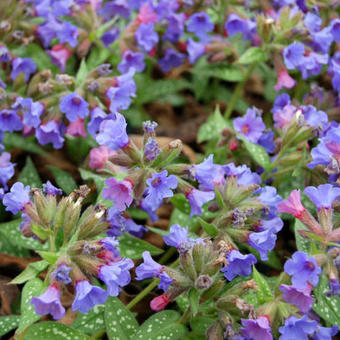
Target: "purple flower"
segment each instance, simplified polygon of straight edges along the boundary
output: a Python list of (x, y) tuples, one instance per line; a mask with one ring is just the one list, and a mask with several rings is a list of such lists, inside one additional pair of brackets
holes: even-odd
[(127, 123), (126, 122), (124, 116), (120, 114), (116, 114), (116, 118), (114, 119), (105, 120), (100, 124), (99, 133), (96, 137), (96, 141), (101, 145), (106, 145), (112, 150), (117, 150), (126, 146), (129, 142), (129, 138), (126, 132)]
[(153, 138), (149, 137), (144, 147), (144, 154), (145, 158), (151, 161), (155, 160), (161, 152), (161, 150), (159, 147), (158, 143)]
[(162, 272), (159, 276), (160, 280), (160, 282), (158, 286), (158, 288), (164, 290), (162, 291), (166, 291), (169, 287), (174, 281), (166, 272)]
[(193, 64), (205, 53), (206, 49), (204, 44), (199, 42), (195, 42), (193, 39), (189, 38), (187, 41), (187, 51), (189, 55), (189, 61), (192, 65)]
[(107, 237), (100, 240), (100, 244), (102, 244), (103, 248), (110, 251), (115, 255), (113, 256), (119, 256), (119, 241), (114, 237)]
[(58, 195), (62, 195), (62, 190), (56, 187), (49, 181), (47, 181), (46, 184), (43, 184), (43, 190), (45, 194), (54, 196)]
[(103, 43), (106, 48), (110, 48), (110, 45), (118, 38), (120, 33), (120, 29), (116, 27), (113, 27), (112, 29), (106, 32), (102, 35), (101, 39)]
[(44, 123), (39, 126), (36, 130), (36, 137), (41, 145), (45, 145), (49, 143), (52, 143), (55, 149), (59, 149), (63, 146), (64, 138), (62, 137), (63, 133), (63, 125), (59, 125), (56, 121), (52, 120), (51, 120), (44, 124)]
[(258, 229), (256, 230), (261, 231), (272, 229), (273, 232), (278, 233), (283, 227), (283, 222), (281, 218), (277, 216), (274, 215), (274, 217), (270, 219), (266, 220), (261, 220), (259, 225), (257, 227)]
[(236, 14), (233, 13), (229, 15), (228, 19), (225, 24), (225, 29), (227, 32), (229, 36), (233, 36), (239, 33), (243, 34), (243, 39), (246, 40), (250, 40), (251, 38), (250, 33), (250, 29), (247, 18), (246, 20), (240, 17)]
[(89, 134), (95, 135), (99, 130), (99, 129), (101, 122), (111, 117), (105, 113), (101, 108), (97, 107), (93, 108), (91, 111), (90, 117), (91, 116), (90, 120), (87, 126)]
[(86, 313), (90, 311), (95, 305), (104, 304), (108, 296), (106, 291), (99, 287), (91, 285), (87, 280), (77, 281), (76, 288), (76, 295), (72, 305), (72, 310), (74, 311), (78, 310), (82, 313)]
[(113, 201), (115, 209), (119, 211), (124, 211), (128, 207), (129, 207), (133, 200), (132, 193), (132, 185), (130, 181), (124, 180), (120, 182), (116, 181), (114, 177), (108, 179), (104, 182), (108, 187), (103, 188), (102, 194), (103, 198)]
[(118, 296), (119, 292), (122, 291), (120, 287), (125, 286), (130, 283), (131, 279), (129, 269), (133, 268), (135, 263), (130, 259), (124, 259), (117, 262), (110, 263), (110, 265), (105, 265), (100, 268), (98, 276), (107, 286), (109, 296)]
[(333, 36), (331, 32), (331, 28), (329, 27), (324, 27), (323, 29), (318, 32), (315, 32), (311, 34), (312, 42), (312, 47), (313, 45), (315, 51), (323, 53), (328, 53), (330, 47), (333, 41)]
[(62, 319), (65, 314), (65, 309), (62, 305), (60, 299), (60, 291), (56, 285), (50, 285), (47, 289), (42, 295), (38, 297), (34, 297), (31, 299), (31, 303), (34, 307), (35, 311), (38, 315), (44, 315), (51, 314), (55, 320)]
[(65, 21), (57, 28), (56, 33), (60, 43), (67, 43), (72, 47), (76, 47), (78, 43), (77, 36), (78, 38), (78, 28), (69, 22)]
[(175, 175), (168, 176), (167, 170), (163, 170), (162, 172), (153, 174), (152, 177), (146, 180), (147, 186), (146, 191), (145, 204), (152, 206), (158, 206), (161, 201), (165, 198), (173, 197), (173, 191), (170, 189), (174, 189), (177, 187), (178, 181)]
[(305, 188), (304, 192), (316, 206), (319, 211), (322, 208), (329, 209), (332, 205), (333, 201), (340, 197), (340, 188), (334, 186), (330, 184), (322, 184), (324, 185), (320, 185), (316, 188), (311, 186)]
[(3, 109), (5, 110), (0, 111), (0, 130), (3, 131), (10, 131), (8, 132), (18, 131), (22, 129), (23, 125), (20, 118), (14, 110), (7, 109)]
[(340, 19), (337, 18), (332, 20), (330, 25), (331, 29), (331, 34), (333, 35), (333, 39), (337, 42), (340, 42)]
[(252, 254), (244, 255), (237, 250), (232, 250), (227, 256), (227, 265), (223, 268), (221, 270), (228, 281), (232, 281), (235, 277), (240, 276), (249, 276), (252, 272), (252, 266), (257, 262), (256, 257)]
[(154, 46), (158, 43), (159, 39), (158, 34), (154, 31), (155, 27), (154, 23), (141, 23), (138, 28), (135, 34), (135, 38), (139, 47), (146, 52), (150, 52)]
[(17, 182), (11, 187), (10, 191), (3, 196), (3, 203), (6, 208), (6, 211), (10, 211), (11, 213), (15, 215), (16, 214), (20, 211), (24, 209), (25, 205), (30, 203), (30, 197), (29, 195), (30, 189), (29, 185), (25, 187), (21, 182)]
[(12, 106), (12, 108), (17, 109), (21, 111), (23, 116), (23, 122), (24, 124), (35, 128), (38, 127), (41, 122), (40, 117), (44, 110), (44, 106), (39, 102), (35, 102), (30, 98), (26, 98), (18, 97), (15, 102)]
[(160, 59), (158, 63), (160, 67), (163, 72), (169, 72), (173, 67), (177, 67), (181, 65), (184, 61), (186, 57), (185, 54), (178, 52), (172, 48), (168, 48), (165, 52), (165, 55)]
[(250, 169), (246, 165), (238, 166), (236, 167), (234, 163), (229, 163), (223, 167), (225, 172), (228, 176), (237, 176), (238, 178), (238, 182), (237, 180), (238, 185), (242, 185), (257, 184), (261, 183), (261, 177), (256, 173), (252, 173)]
[(256, 114), (256, 110), (252, 109), (248, 109), (245, 116), (234, 119), (233, 123), (234, 129), (242, 135), (248, 140), (253, 143), (257, 143), (257, 142), (261, 136), (266, 127), (262, 120), (262, 118), (257, 116)]
[(157, 122), (151, 121), (144, 121), (142, 125), (143, 125), (143, 129), (145, 133), (152, 134), (153, 134), (155, 130), (158, 125)]
[(181, 244), (190, 242), (195, 240), (189, 238), (188, 235), (188, 227), (182, 228), (179, 224), (175, 224), (170, 227), (170, 233), (167, 235), (163, 237), (164, 241), (167, 245), (172, 246), (178, 248), (180, 248)]
[(286, 47), (283, 51), (283, 56), (286, 67), (290, 70), (294, 69), (301, 65), (304, 61), (305, 48), (303, 44), (299, 42), (294, 41), (293, 43)]
[(319, 15), (311, 12), (308, 12), (305, 16), (304, 22), (307, 28), (312, 32), (316, 32), (320, 30), (322, 24), (322, 20)]
[(290, 340), (295, 339), (304, 340), (308, 340), (308, 336), (314, 333), (317, 328), (317, 322), (313, 320), (309, 320), (307, 316), (305, 315), (300, 319), (294, 316), (290, 316), (289, 318), (285, 320), (284, 326), (279, 328), (279, 332), (282, 334), (279, 339), (282, 340)]
[(69, 275), (70, 271), (72, 271), (72, 267), (68, 266), (64, 263), (62, 263), (57, 267), (55, 271), (50, 274), (55, 278), (56, 281), (64, 283), (66, 285), (71, 283), (72, 281), (72, 280)]
[(207, 40), (207, 33), (213, 31), (214, 27), (214, 25), (210, 19), (209, 15), (204, 12), (200, 12), (194, 14), (189, 17), (187, 24), (187, 28), (188, 32), (192, 32), (193, 33), (202, 40)]
[(308, 123), (311, 127), (316, 128), (322, 129), (326, 126), (328, 122), (328, 118), (327, 114), (323, 111), (319, 110), (315, 107), (311, 105), (307, 105), (309, 106), (301, 106), (300, 108), (304, 116), (304, 118)]
[(174, 14), (171, 14), (166, 17), (168, 23), (166, 31), (163, 37), (164, 40), (168, 40), (173, 43), (177, 42), (180, 39), (184, 32), (184, 24), (186, 20), (186, 17), (184, 13), (178, 13)]
[(206, 203), (214, 199), (215, 197), (215, 193), (213, 192), (204, 191), (198, 190), (194, 188), (190, 192), (186, 194), (186, 196), (189, 201), (191, 208), (190, 217), (194, 215), (201, 215), (202, 213), (202, 206)]
[(306, 79), (311, 76), (316, 75), (320, 73), (322, 69), (322, 65), (327, 64), (329, 59), (328, 54), (320, 54), (312, 52), (303, 58), (303, 61), (298, 67), (302, 74), (302, 79)]
[(257, 319), (253, 320), (248, 320), (242, 319), (241, 322), (244, 327), (245, 328), (240, 328), (240, 330), (246, 337), (246, 339), (251, 339), (272, 340), (273, 338), (271, 333), (271, 329), (269, 321), (267, 317), (265, 316), (259, 316)]
[(335, 336), (338, 332), (338, 326), (333, 326), (329, 328), (325, 327), (322, 327), (318, 325), (318, 326), (313, 336), (313, 340), (332, 340), (334, 335)]
[(0, 46), (0, 62), (7, 62), (11, 60), (11, 57), (9, 52), (6, 46)]
[(36, 72), (37, 67), (33, 60), (30, 58), (23, 58), (17, 57), (19, 58), (15, 58), (12, 62), (12, 66), (11, 79), (14, 81), (17, 77), (19, 74), (24, 73), (25, 76), (24, 81), (27, 82), (31, 74)]
[(117, 69), (122, 73), (126, 73), (131, 69), (129, 68), (134, 68), (137, 72), (141, 72), (144, 70), (145, 66), (144, 59), (144, 53), (134, 52), (130, 50), (126, 50), (128, 51), (125, 51), (122, 57), (122, 61), (118, 64)]
[(3, 152), (0, 156), (0, 182), (3, 186), (6, 191), (7, 189), (7, 183), (10, 178), (12, 178), (15, 172), (14, 170), (15, 164), (14, 164), (10, 162), (11, 154), (7, 152)]
[(127, 0), (115, 0), (113, 1), (109, 1), (105, 3), (105, 4), (99, 12), (102, 15), (107, 19), (109, 20), (110, 19), (114, 16), (118, 15), (127, 20), (130, 16), (130, 10), (129, 5)]
[(143, 280), (148, 278), (159, 277), (159, 276), (163, 271), (163, 266), (154, 261), (151, 256), (149, 251), (144, 251), (142, 255), (143, 255), (143, 258), (144, 262), (137, 267), (135, 271), (136, 275), (136, 280)]
[(314, 299), (310, 295), (312, 288), (308, 283), (304, 289), (298, 289), (293, 286), (289, 286), (284, 284), (279, 285), (279, 290), (283, 293), (283, 297), (285, 301), (294, 305), (298, 307), (301, 312), (305, 314), (306, 313), (311, 309)]
[(272, 216), (276, 213), (277, 209), (277, 204), (281, 202), (282, 200), (281, 196), (277, 194), (277, 191), (275, 187), (268, 186), (264, 186), (266, 187), (260, 189), (259, 195), (258, 197), (262, 203), (268, 206), (269, 208), (269, 212)]
[(248, 244), (256, 250), (258, 251), (262, 260), (268, 260), (268, 252), (272, 250), (275, 246), (275, 244), (277, 237), (275, 228), (271, 228), (260, 232), (252, 233), (249, 236)]
[(308, 255), (301, 251), (297, 251), (293, 254), (292, 259), (287, 260), (284, 266), (284, 271), (292, 277), (292, 282), (295, 287), (299, 289), (304, 289), (308, 282), (314, 286), (318, 284), (319, 280), (319, 276), (321, 273), (321, 269), (314, 258)]
[(38, 26), (37, 30), (37, 34), (40, 39), (42, 42), (44, 47), (47, 48), (50, 44), (50, 43), (56, 36), (56, 29), (60, 24), (60, 22), (55, 19), (54, 16), (50, 15), (43, 25)]
[(89, 113), (89, 109), (88, 108), (89, 104), (79, 95), (75, 92), (69, 94), (64, 96), (60, 99), (59, 106), (61, 112), (65, 114), (66, 114), (67, 119), (72, 122), (77, 120), (79, 118), (83, 118), (87, 117)]

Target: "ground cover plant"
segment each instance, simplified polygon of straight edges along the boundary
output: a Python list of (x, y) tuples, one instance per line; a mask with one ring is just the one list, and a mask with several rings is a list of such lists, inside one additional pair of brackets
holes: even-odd
[(160, 339), (207, 340), (328, 340), (336, 338), (340, 324), (340, 125), (340, 1), (278, 0), (272, 1), (204, 0), (0, 0), (0, 337), (4, 339), (33, 340)]

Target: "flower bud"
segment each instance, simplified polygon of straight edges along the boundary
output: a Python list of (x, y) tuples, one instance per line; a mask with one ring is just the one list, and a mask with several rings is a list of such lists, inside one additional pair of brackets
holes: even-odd
[(181, 254), (180, 255), (180, 264), (185, 274), (186, 274), (194, 283), (197, 277), (197, 276), (191, 250)]
[(69, 197), (63, 197), (60, 201), (57, 207), (55, 217), (54, 224), (54, 228), (56, 231), (62, 227), (64, 223), (66, 210), (69, 205), (71, 201), (71, 198)]
[(80, 215), (81, 209), (81, 199), (79, 199), (75, 202), (73, 202), (66, 208), (65, 215), (64, 227), (65, 237), (69, 236), (76, 225), (78, 221)]
[(219, 321), (217, 321), (211, 325), (207, 330), (206, 332), (206, 336), (207, 340), (223, 340), (223, 330), (221, 325)]
[(213, 279), (208, 275), (200, 275), (197, 279), (195, 283), (196, 288), (199, 289), (206, 289), (210, 288), (213, 282)]

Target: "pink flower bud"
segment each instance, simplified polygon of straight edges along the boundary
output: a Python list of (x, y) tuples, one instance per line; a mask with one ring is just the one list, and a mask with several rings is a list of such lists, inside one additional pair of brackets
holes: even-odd
[(145, 23), (143, 24), (149, 23), (153, 23), (157, 22), (158, 18), (157, 13), (156, 14), (148, 3), (144, 3), (141, 7), (139, 13), (137, 17), (137, 21), (140, 23)]
[(229, 143), (229, 147), (230, 151), (234, 151), (238, 149), (238, 141), (235, 139), (231, 140)]
[(86, 138), (86, 133), (84, 125), (84, 119), (79, 118), (78, 120), (72, 122), (67, 126), (66, 133), (74, 137), (82, 136), (82, 137)]
[(162, 310), (171, 302), (166, 294), (163, 294), (155, 298), (150, 302), (150, 306), (152, 310), (156, 311), (160, 311)]
[(65, 68), (67, 60), (69, 59), (72, 54), (71, 50), (66, 48), (63, 44), (58, 44), (54, 46), (53, 46), (51, 50), (47, 51), (47, 54), (49, 54), (51, 58), (52, 63), (60, 68), (61, 72), (65, 72)]
[(105, 145), (100, 147), (91, 149), (90, 154), (90, 159), (89, 166), (93, 169), (99, 170), (103, 168), (109, 157), (113, 156), (117, 154), (116, 152), (111, 150), (106, 146)]
[(281, 87), (282, 88), (290, 89), (295, 86), (296, 82), (293, 78), (292, 79), (284, 67), (283, 69), (279, 70), (277, 74), (277, 79), (278, 77), (277, 83), (274, 87), (275, 91), (280, 91)]
[(278, 212), (281, 213), (288, 213), (299, 219), (301, 218), (303, 213), (306, 209), (305, 208), (301, 203), (300, 198), (300, 190), (293, 190), (290, 194), (288, 198), (288, 199), (283, 201), (278, 204)]

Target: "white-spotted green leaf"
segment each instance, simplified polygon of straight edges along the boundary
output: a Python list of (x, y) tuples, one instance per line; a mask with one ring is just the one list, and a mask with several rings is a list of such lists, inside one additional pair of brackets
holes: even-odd
[(105, 305), (105, 322), (108, 336), (110, 340), (126, 340), (135, 339), (135, 335), (134, 335), (138, 328), (138, 324), (133, 315), (125, 306), (119, 299), (114, 297), (115, 298), (109, 298)]
[(205, 335), (206, 330), (208, 329), (211, 324), (215, 321), (215, 319), (201, 315), (197, 315), (197, 316), (193, 318), (190, 322), (190, 326), (192, 330), (198, 334), (203, 335)]
[(42, 322), (31, 326), (28, 330), (23, 339), (24, 340), (90, 340), (90, 337), (83, 333), (70, 327), (63, 324), (50, 321)]
[(191, 288), (188, 293), (188, 296), (189, 304), (191, 308), (191, 310), (194, 316), (196, 315), (199, 309), (200, 293), (200, 291), (195, 288)]
[(153, 315), (141, 325), (137, 332), (133, 337), (133, 340), (176, 340), (182, 338), (188, 330), (181, 323), (176, 322), (180, 316), (176, 311), (168, 310), (166, 311), (159, 312)]
[(147, 242), (135, 237), (128, 233), (125, 233), (117, 239), (119, 239), (119, 247), (120, 253), (122, 257), (127, 257), (133, 259), (137, 259), (142, 258), (142, 253), (145, 251), (149, 251), (151, 255), (158, 255), (164, 252), (163, 251), (163, 250), (159, 248), (154, 246)]
[(31, 302), (32, 297), (41, 295), (43, 286), (43, 282), (38, 278), (34, 278), (26, 283), (23, 289), (21, 299), (21, 316), (19, 324), (19, 328), (17, 329), (16, 333), (20, 334), (23, 331), (29, 326), (42, 317), (36, 314), (33, 306)]
[(215, 78), (221, 79), (226, 81), (235, 82), (243, 81), (245, 77), (244, 73), (239, 66), (235, 65), (221, 64), (208, 64), (210, 65), (206, 65), (203, 67), (195, 67), (190, 71), (195, 74), (197, 74), (196, 73), (202, 76), (210, 77)]
[(48, 262), (44, 260), (43, 260), (31, 263), (27, 266), (23, 272), (22, 272), (9, 283), (13, 284), (21, 284), (34, 278), (48, 267)]
[(220, 137), (220, 135), (221, 131), (227, 127), (228, 127), (228, 123), (223, 117), (220, 111), (220, 110), (219, 106), (217, 106), (213, 115), (210, 116), (206, 121), (200, 128), (197, 137), (198, 144), (199, 143)]
[(273, 298), (273, 294), (271, 289), (264, 276), (258, 272), (254, 265), (253, 268), (253, 277), (258, 287), (257, 294), (258, 299), (261, 304), (271, 298)]
[(18, 181), (22, 182), (25, 186), (28, 185), (32, 188), (40, 188), (42, 187), (42, 183), (38, 173), (30, 157), (26, 157), (26, 163), (19, 176)]
[(316, 313), (331, 325), (336, 325), (340, 327), (340, 297), (338, 296), (326, 297), (326, 293), (329, 289), (329, 282), (325, 275), (321, 275), (318, 286), (314, 289), (314, 293), (316, 298), (313, 305), (313, 308)]
[(250, 64), (263, 62), (267, 60), (269, 58), (268, 57), (260, 47), (251, 47), (245, 51), (241, 56), (238, 61), (241, 64)]
[(12, 315), (8, 316), (4, 316), (0, 317), (0, 337), (6, 334), (10, 331), (18, 327), (20, 316)]
[(299, 232), (297, 231), (302, 230), (309, 231), (305, 225), (297, 219), (295, 219), (294, 231), (295, 235), (297, 249), (300, 251), (302, 251), (308, 254), (310, 254), (311, 251), (312, 241), (301, 236)]
[(198, 219), (203, 229), (209, 236), (214, 237), (217, 235), (218, 231), (217, 227), (213, 224), (211, 224), (205, 221), (200, 217), (198, 217)]
[(3, 235), (0, 232), (0, 253), (5, 254), (14, 255), (20, 257), (30, 257), (30, 254), (28, 250), (24, 248), (17, 245), (15, 245), (11, 242)]
[(105, 330), (105, 324), (104, 315), (105, 305), (97, 305), (91, 310), (86, 314), (80, 313), (79, 312), (76, 319), (73, 323), (71, 327), (85, 333), (92, 334), (101, 330)]
[(256, 162), (262, 167), (265, 169), (269, 168), (271, 164), (271, 161), (269, 156), (267, 152), (262, 146), (249, 142), (242, 136), (241, 139), (242, 139), (247, 150), (251, 156), (254, 160)]
[(49, 166), (49, 168), (52, 172), (56, 182), (58, 186), (59, 187), (67, 194), (69, 194), (78, 187), (75, 181), (71, 175), (67, 172), (52, 166)]
[(48, 153), (36, 143), (34, 137), (29, 137), (25, 138), (21, 135), (13, 133), (6, 133), (3, 142), (6, 147), (6, 149), (18, 148), (25, 151), (32, 153), (44, 155)]
[(185, 214), (189, 215), (191, 210), (189, 201), (188, 200), (183, 193), (179, 193), (181, 194), (176, 194), (172, 197), (170, 199), (171, 203), (175, 206), (174, 207), (178, 209)]
[(87, 74), (88, 74), (88, 70), (85, 59), (83, 58), (80, 65), (79, 69), (76, 76), (76, 85), (77, 87), (81, 87), (86, 78)]
[(24, 248), (36, 250), (47, 250), (48, 246), (48, 244), (46, 244), (42, 245), (39, 241), (35, 240), (32, 238), (27, 238), (23, 236), (19, 228), (21, 221), (21, 219), (17, 219), (9, 222), (3, 223), (0, 224), (0, 234), (4, 235), (4, 237), (8, 238), (12, 244), (18, 245)]

